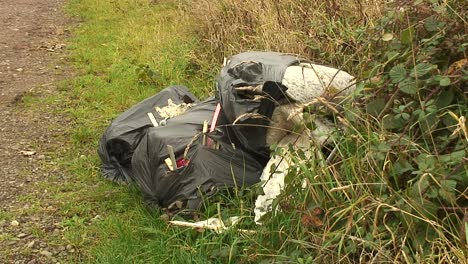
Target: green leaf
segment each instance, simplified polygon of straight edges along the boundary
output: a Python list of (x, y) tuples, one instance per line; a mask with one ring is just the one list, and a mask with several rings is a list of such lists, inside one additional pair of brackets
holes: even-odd
[[(432, 202), (425, 197), (419, 196), (416, 193), (416, 196), (412, 196), (417, 199), (412, 199), (409, 202), (413, 207), (415, 209), (420, 213), (426, 218), (433, 220), (437, 219), (437, 212), (439, 208), (440, 207), (436, 204)], [(421, 193), (421, 195), (423, 194), (425, 193)]]
[(446, 163), (457, 164), (463, 161), (463, 158), (467, 156), (466, 155), (465, 150), (461, 150), (459, 151), (455, 151), (448, 154), (440, 155), (439, 158), (441, 162)]
[(423, 136), (425, 138), (430, 137), (430, 135), (431, 129), (432, 131), (439, 120), (436, 115), (432, 113), (425, 116), (420, 116), (418, 119), (420, 128), (423, 133), (422, 137)]
[(454, 97), (454, 92), (452, 89), (448, 89), (444, 91), (440, 93), (440, 95), (436, 97), (435, 104), (439, 110), (449, 105), (453, 101)]
[(393, 60), (398, 56), (401, 54), (397, 51), (388, 51), (386, 54), (387, 59), (387, 63)]
[(382, 64), (378, 64), (372, 68), (372, 70), (365, 75), (368, 79), (369, 78), (376, 76), (382, 66)]
[(439, 82), (440, 86), (448, 86), (452, 83), (451, 82), (450, 78), (446, 76), (442, 76), (442, 77)]
[(373, 156), (374, 160), (379, 161), (383, 161), (387, 158), (386, 157), (385, 153), (381, 152), (374, 152), (376, 153), (372, 153), (372, 158)]
[(439, 22), (433, 17), (428, 17), (424, 22), (424, 26), (427, 31), (432, 32), (438, 30), (439, 26)]
[(415, 31), (413, 27), (409, 27), (407, 28), (401, 32), (401, 43), (406, 44), (410, 44), (413, 40), (415, 35)]
[(383, 142), (383, 141), (381, 142), (377, 145), (375, 147), (377, 151), (385, 153), (390, 151), (391, 149), (392, 148), (385, 143), (387, 142)]
[(382, 122), (385, 129), (395, 129), (402, 128), (405, 124), (404, 120), (400, 119), (396, 119), (394, 115), (387, 115), (383, 117)]
[(457, 182), (453, 180), (444, 180), (440, 182), (442, 188), (439, 190), (439, 194), (441, 197), (442, 198), (449, 202), (454, 202), (456, 198), (455, 197), (455, 190)]
[(435, 68), (434, 65), (427, 63), (420, 63), (416, 65), (410, 73), (410, 76), (414, 78), (421, 77), (425, 75), (431, 71)]
[(429, 187), (430, 185), (429, 180), (429, 176), (422, 176), (412, 187), (412, 193), (413, 197), (422, 198), (424, 197), (424, 194)]
[(436, 198), (438, 195), (438, 190), (440, 189), (432, 187), (427, 191), (426, 196), (429, 198)]
[(398, 85), (401, 91), (407, 94), (416, 94), (418, 90), (418, 89), (416, 86), (415, 80), (411, 78), (406, 78), (405, 80), (401, 81)]
[(434, 156), (426, 154), (420, 154), (416, 159), (418, 166), (419, 170), (424, 172), (429, 171), (433, 169), (436, 163), (436, 160)]
[(458, 121), (451, 116), (447, 114), (442, 117), (442, 122), (449, 131), (453, 131), (455, 126), (457, 125)]
[(301, 159), (304, 160), (308, 160), (308, 159), (305, 154), (303, 150), (299, 149), (297, 149), (296, 152), (297, 156)]
[(407, 160), (401, 160), (397, 162), (396, 162), (393, 167), (391, 171), (396, 175), (400, 175), (404, 173), (415, 169), (414, 168)]
[(384, 99), (382, 96), (371, 101), (366, 105), (366, 109), (369, 114), (374, 115), (379, 115), (384, 108), (386, 103), (385, 97)]
[(403, 64), (399, 64), (395, 66), (389, 71), (390, 80), (391, 78), (392, 83), (398, 83), (404, 80), (406, 76), (407, 72)]
[(314, 124), (316, 123), (312, 121), (310, 122), (305, 122), (305, 126), (308, 127), (306, 128), (312, 131), (316, 130), (317, 128), (316, 124)]
[(236, 246), (232, 247), (224, 246), (226, 247), (218, 248), (214, 249), (211, 253), (211, 255), (210, 257), (214, 259), (224, 259), (228, 258), (231, 254), (236, 253), (238, 249), (237, 248)]

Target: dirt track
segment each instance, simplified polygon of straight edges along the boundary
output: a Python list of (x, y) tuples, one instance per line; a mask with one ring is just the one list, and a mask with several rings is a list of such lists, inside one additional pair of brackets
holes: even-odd
[(56, 168), (55, 151), (62, 145), (65, 137), (60, 125), (67, 123), (61, 116), (51, 114), (50, 109), (33, 109), (24, 104), (24, 98), (32, 97), (43, 98), (55, 93), (58, 81), (68, 78), (70, 74), (64, 59), (66, 50), (65, 41), (68, 21), (63, 14), (63, 0), (0, 0), (0, 176), (0, 263), (55, 263), (74, 253), (73, 245), (53, 242), (61, 239), (60, 217), (57, 212), (58, 203), (49, 198), (47, 189), (65, 178)]

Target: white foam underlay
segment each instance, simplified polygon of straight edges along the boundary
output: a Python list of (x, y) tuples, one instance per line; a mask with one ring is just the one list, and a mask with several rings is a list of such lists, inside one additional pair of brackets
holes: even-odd
[(286, 69), (282, 82), (282, 84), (288, 88), (286, 94), (292, 99), (298, 102), (303, 103), (308, 102), (314, 98), (325, 95), (325, 94), (332, 95), (338, 92), (342, 95), (350, 94), (348, 93), (355, 89), (354, 81), (354, 77), (346, 72), (333, 68), (321, 65), (311, 64), (303, 64), (296, 66), (291, 66)]

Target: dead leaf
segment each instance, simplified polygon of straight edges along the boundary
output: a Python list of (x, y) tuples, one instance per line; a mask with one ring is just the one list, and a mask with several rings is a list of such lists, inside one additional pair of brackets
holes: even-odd
[(454, 75), (460, 72), (461, 72), (462, 69), (468, 67), (468, 59), (464, 59), (457, 61), (450, 65), (447, 71), (447, 74), (450, 75)]
[(302, 225), (305, 227), (311, 227), (315, 228), (323, 226), (323, 222), (322, 219), (324, 214), (324, 210), (323, 209), (319, 207), (315, 207), (315, 208), (308, 212), (302, 215), (301, 220)]
[(387, 42), (393, 39), (393, 34), (391, 33), (385, 33), (384, 35), (383, 33), (382, 40), (386, 42)]
[(317, 207), (312, 210), (312, 214), (318, 216), (324, 214), (324, 210), (322, 208), (318, 207)]
[(304, 227), (319, 227), (323, 226), (323, 224), (322, 220), (318, 218), (318, 217), (311, 214), (304, 214), (301, 218), (301, 222)]

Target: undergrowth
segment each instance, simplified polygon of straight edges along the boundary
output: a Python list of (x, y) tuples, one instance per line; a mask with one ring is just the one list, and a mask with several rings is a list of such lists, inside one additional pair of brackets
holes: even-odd
[[(466, 118), (468, 114), (466, 89), (468, 61), (466, 57), (467, 35), (466, 9), (461, 1), (396, 1), (392, 3), (351, 1), (326, 1), (312, 5), (306, 1), (263, 1), (257, 4), (231, 0), (219, 1), (197, 1), (193, 13), (200, 23), (195, 32), (206, 41), (205, 50), (223, 56), (251, 49), (263, 49), (294, 53), (349, 71), (357, 77), (358, 89), (350, 103), (345, 105), (343, 111), (337, 111), (333, 103), (313, 105), (306, 111), (316, 117), (325, 109), (335, 111), (335, 120), (342, 128), (332, 141), (333, 157), (328, 157), (314, 146), (310, 148), (314, 158), (307, 161), (305, 154), (298, 154), (296, 164), (289, 171), (285, 192), (276, 202), (276, 211), (265, 220), (271, 235), (262, 243), (264, 255), (273, 256), (279, 252), (289, 260), (347, 262), (423, 262), (427, 263), (462, 262), (466, 259), (466, 232), (468, 182), (466, 150), (468, 143)], [(291, 146), (292, 153), (304, 153)]]
[[(468, 144), (466, 91), (467, 71), (466, 47), (467, 15), (462, 1), (395, 1), (388, 5), (378, 1), (329, 0), (310, 5), (310, 1), (244, 1), (230, 0), (208, 1), (153, 1), (137, 0), (111, 1), (71, 0), (69, 11), (84, 20), (75, 31), (70, 50), (80, 76), (63, 86), (58, 100), (73, 119), (71, 150), (62, 165), (77, 178), (59, 187), (56, 197), (65, 202), (61, 209), (66, 242), (80, 249), (71, 262), (110, 263), (245, 263), (390, 262), (463, 263), (466, 258), (466, 230), (468, 183), (466, 150)], [(264, 225), (253, 224), (252, 207), (260, 186), (220, 194), (207, 200), (199, 218), (241, 216), (239, 226), (222, 233), (169, 226), (160, 218), (161, 212), (147, 209), (134, 187), (113, 185), (99, 176), (99, 161), (95, 152), (97, 141), (110, 120), (137, 102), (172, 84), (186, 84), (200, 99), (210, 94), (213, 80), (222, 58), (246, 50), (271, 50), (293, 53), (348, 71), (357, 77), (358, 88), (352, 100), (337, 112), (331, 103), (313, 105), (306, 110), (311, 118), (330, 108), (340, 129), (330, 140), (331, 153), (324, 153), (314, 146), (307, 150), (298, 150), (292, 145), (290, 151), (297, 153), (295, 163), (287, 175), (285, 192), (274, 202), (275, 209), (264, 218)], [(276, 149), (273, 156), (287, 150)]]

